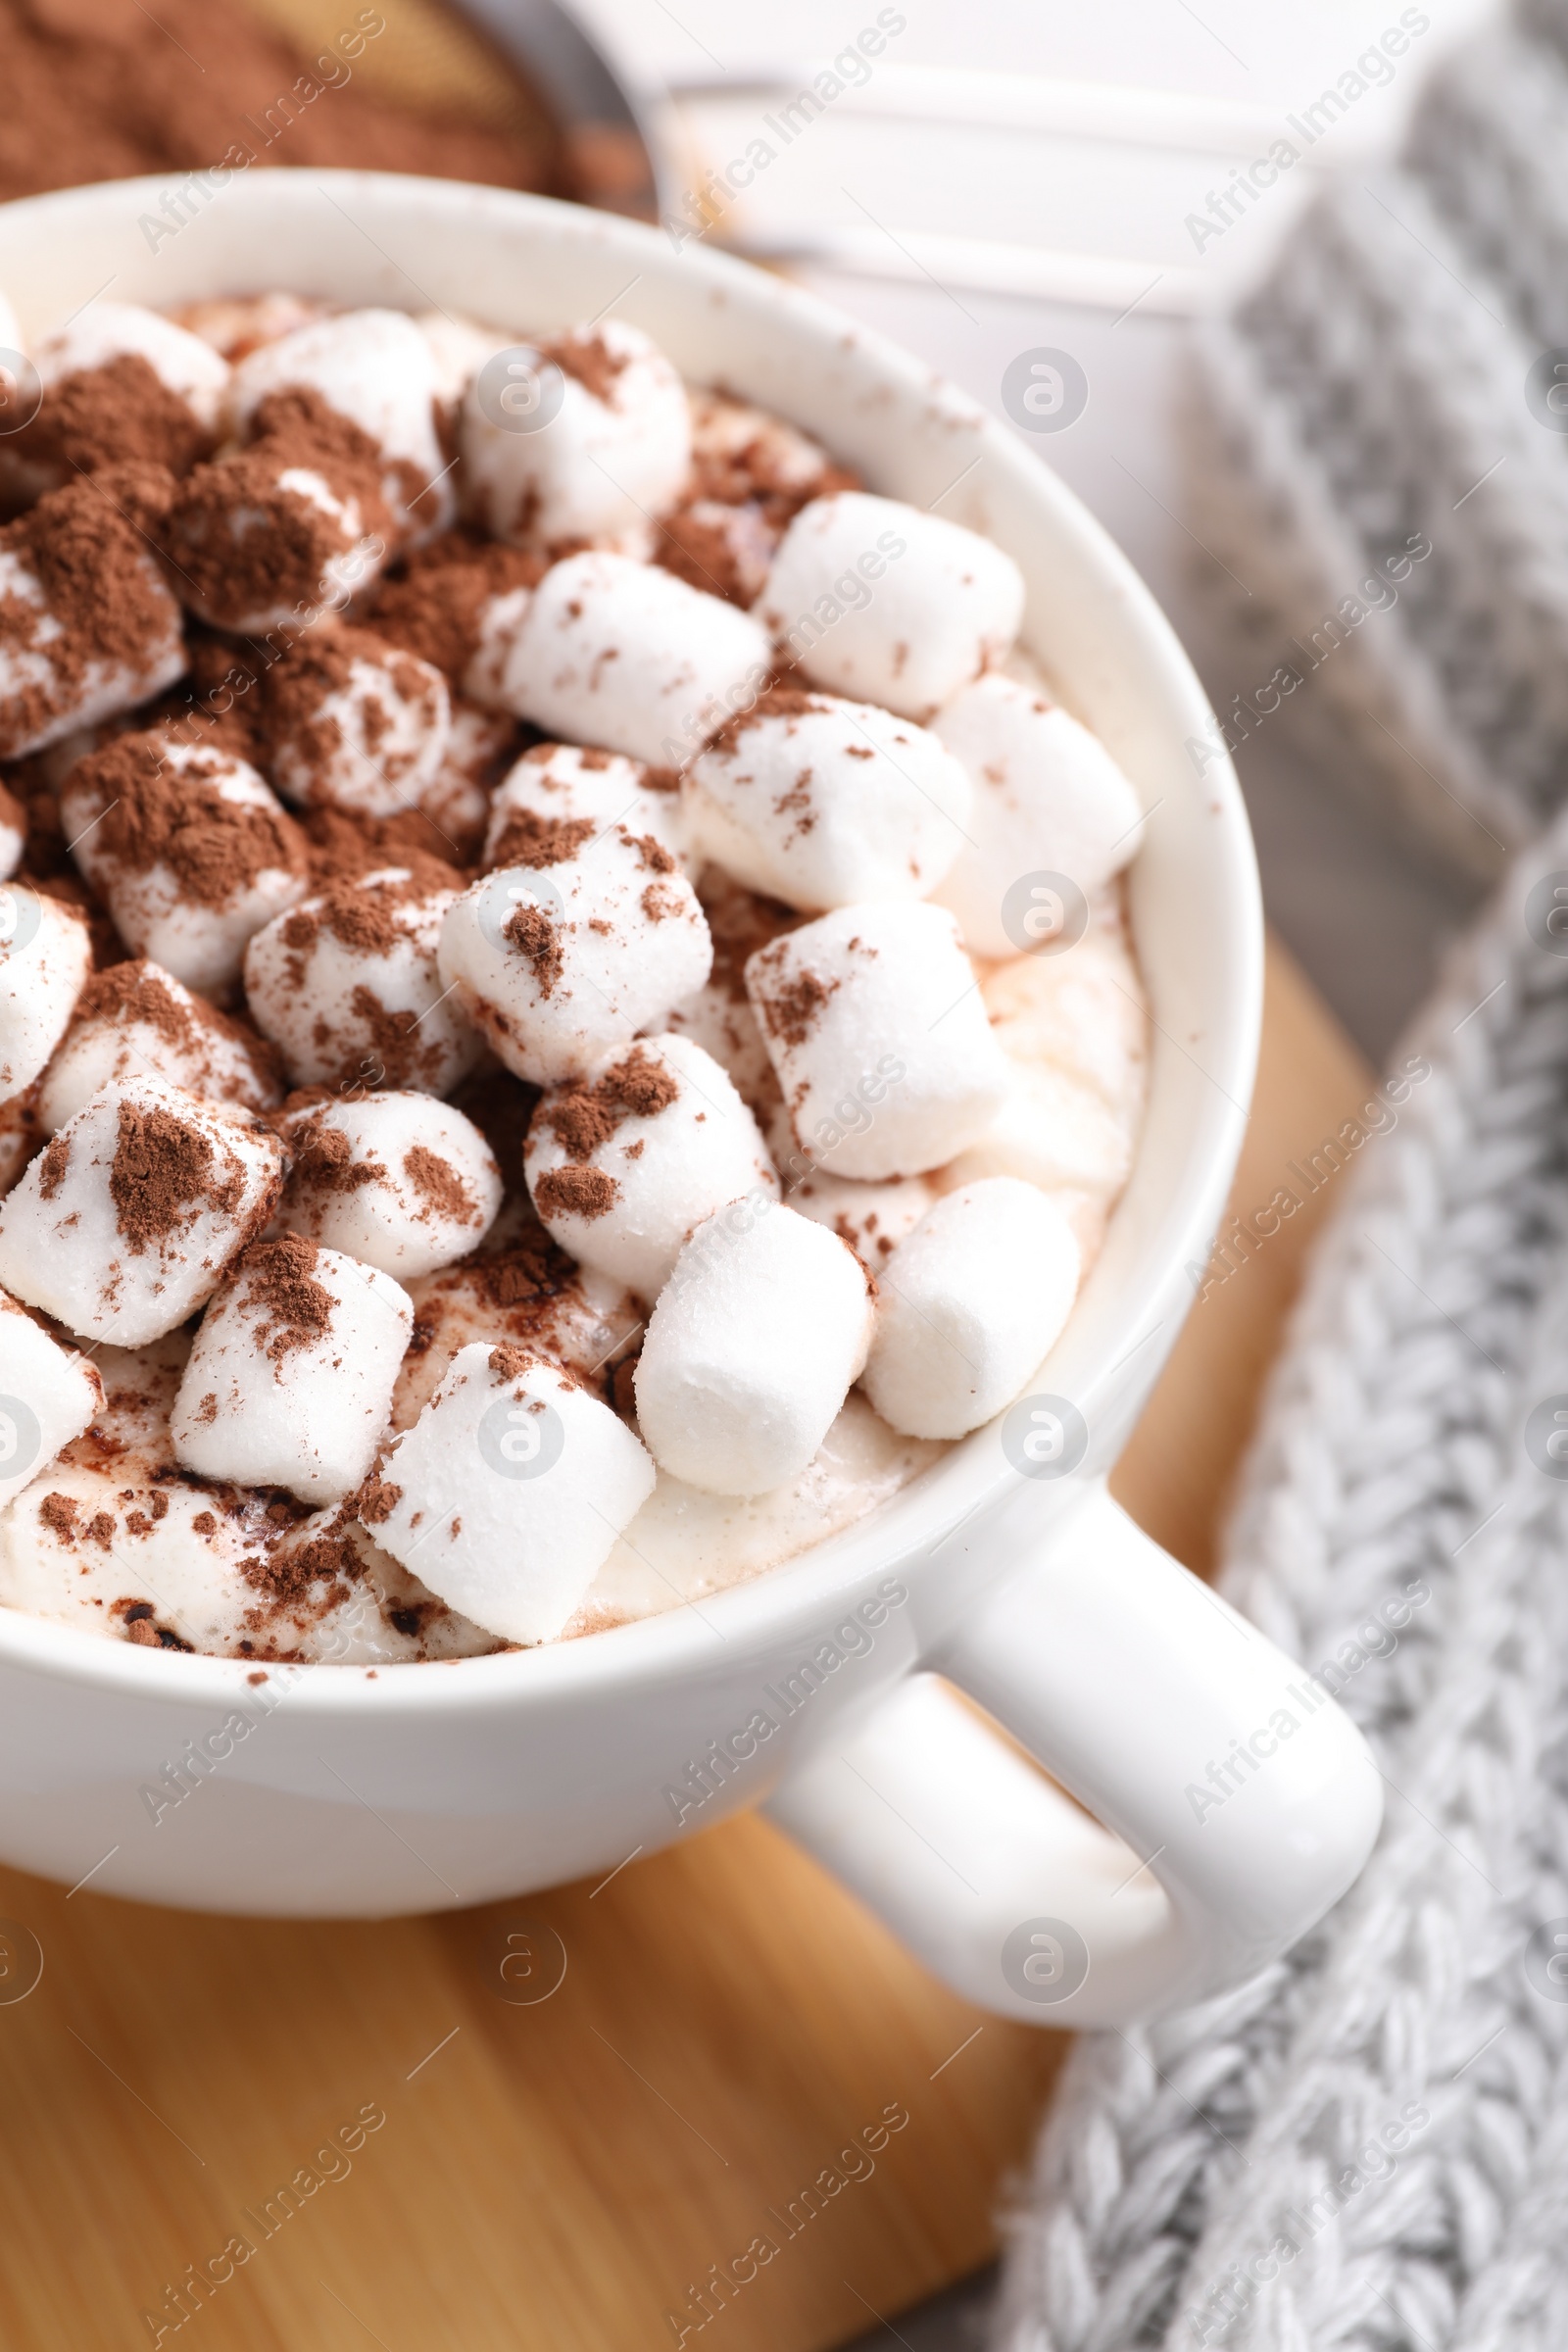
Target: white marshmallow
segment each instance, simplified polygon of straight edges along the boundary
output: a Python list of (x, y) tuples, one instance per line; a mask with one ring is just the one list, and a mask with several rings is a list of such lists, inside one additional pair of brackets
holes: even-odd
[(0, 290), (0, 351), (16, 354), (23, 353), (22, 331), (16, 312), (8, 297)]
[(783, 527), (775, 527), (758, 503), (727, 505), (715, 499), (698, 498), (684, 503), (661, 522), (655, 561), (701, 591), (720, 596), (746, 609), (755, 603), (762, 588)]
[(441, 763), (433, 780), (420, 794), (420, 810), (453, 845), (453, 862), (475, 862), (479, 858), (497, 778), (511, 770), (519, 735), (518, 725), (508, 713), (486, 709), (461, 695), (451, 699), (451, 724)]
[[(132, 438), (139, 458), (182, 473), (211, 449), (227, 363), (202, 339), (156, 313), (128, 304), (94, 301), (61, 329), (41, 340), (31, 355), (41, 391), (41, 406), (34, 419), (0, 439), (0, 487), (17, 506), (73, 479), (77, 470), (92, 471), (122, 459)], [(141, 364), (151, 369), (152, 386), (141, 376)]]
[(706, 986), (672, 1009), (664, 1024), (667, 1029), (691, 1037), (725, 1067), (743, 1098), (762, 1119), (779, 1103), (777, 1081), (746, 989), (745, 965), (749, 957), (794, 920), (785, 908), (745, 889), (719, 867), (710, 864), (700, 874), (700, 895), (713, 943), (713, 968)]
[(524, 1173), (538, 1213), (555, 1240), (577, 1261), (623, 1282), (646, 1299), (658, 1297), (691, 1232), (716, 1209), (744, 1196), (777, 1199), (779, 1184), (756, 1120), (717, 1062), (687, 1038), (665, 1034), (602, 1056), (575, 1085), (547, 1093), (535, 1108), (524, 1152)]
[(230, 372), (227, 363), (206, 340), (158, 313), (135, 305), (100, 300), (91, 303), (65, 326), (41, 338), (31, 353), (45, 394), (70, 376), (100, 368), (119, 357), (135, 356), (146, 361), (162, 384), (185, 403), (197, 424), (210, 436), (217, 433), (220, 408)]
[(760, 1112), (777, 1097), (777, 1086), (768, 1054), (743, 986), (732, 986), (728, 975), (721, 976), (716, 968), (703, 988), (670, 1009), (664, 1021), (667, 1032), (686, 1036), (706, 1051), (727, 1073), (745, 1101)]
[(116, 965), (88, 980), (65, 1037), (50, 1061), (38, 1091), (38, 1116), (45, 1134), (51, 1134), (74, 1117), (101, 1086), (152, 1074), (201, 1101), (229, 1102), (257, 1112), (273, 1107), (282, 1098), (271, 1059), (262, 1042), (154, 963), (135, 961)]
[(786, 1208), (760, 1200), (733, 1202), (706, 1221), (686, 1244), (654, 1308), (634, 1382), (642, 1437), (662, 1469), (708, 1493), (741, 1494), (764, 1493), (799, 1475), (815, 1455), (866, 1358), (873, 1324), (870, 1290), (864, 1269), (837, 1235)]
[(534, 590), (549, 566), (544, 557), (465, 535), (439, 541), (411, 559), (400, 575), (378, 589), (371, 624), (382, 636), (433, 662), (462, 692), (488, 708), (505, 709), (502, 679)]
[(1120, 924), (1102, 915), (1068, 952), (1017, 958), (988, 974), (983, 992), (995, 1035), (1013, 1072), (1012, 1090), (995, 1124), (940, 1173), (943, 1190), (991, 1176), (1012, 1175), (1046, 1189), (1069, 1217), (1085, 1251), (1097, 1248), (1109, 1211), (1128, 1177), (1142, 1119), (1149, 1059), (1149, 1021), (1139, 973)]
[(500, 681), (500, 700), (549, 733), (616, 750), (655, 764), (681, 766), (714, 729), (759, 694), (772, 666), (767, 635), (750, 613), (688, 586), (666, 570), (606, 552), (587, 552), (553, 565), (535, 591)]
[(0, 786), (0, 882), (6, 881), (16, 872), (24, 853), (26, 841), (26, 817), (23, 807), (4, 786)]
[(87, 925), (79, 913), (62, 902), (19, 885), (0, 886), (0, 1102), (31, 1088), (64, 1035), (92, 967), (92, 951)]
[(379, 493), (372, 461), (350, 463), (337, 452), (298, 448), (288, 435), (281, 442), (264, 439), (196, 469), (178, 488), (163, 527), (162, 539), (178, 598), (199, 617), (227, 632), (261, 637), (274, 630), (297, 631), (342, 607), (376, 581), (394, 552), (398, 534), (391, 511)]
[(407, 1282), (435, 1271), (478, 1248), (502, 1204), (502, 1172), (483, 1135), (462, 1112), (426, 1094), (390, 1091), (310, 1106), (288, 1116), (282, 1130), (293, 1162), (279, 1216), (286, 1228)]
[[(670, 507), (685, 485), (691, 464), (691, 422), (686, 391), (676, 370), (645, 334), (619, 320), (612, 319), (521, 348), (516, 382), (497, 386), (478, 372), (465, 393), (458, 441), (474, 505), (493, 535), (515, 544), (548, 547), (564, 542), (613, 542), (641, 556), (647, 553), (647, 519)], [(532, 397), (541, 416), (541, 401), (560, 400), (555, 414), (534, 429), (517, 429), (528, 417), (508, 406)]]
[[(251, 937), (302, 897), (309, 886), (304, 839), (256, 768), (208, 740), (190, 741), (157, 730), (125, 737), (75, 763), (61, 794), (62, 818), (77, 865), (108, 906), (124, 943), (201, 994), (219, 994), (237, 980)], [(218, 843), (232, 852), (226, 858), (214, 856)]]
[(245, 988), (252, 1019), (279, 1050), (294, 1086), (392, 1085), (443, 1095), (475, 1065), (482, 1045), (437, 968), (437, 943), (457, 892), (422, 885), (405, 868), (388, 868), (314, 895), (255, 936), (245, 957)]
[(1046, 1060), (1010, 1063), (1012, 1086), (995, 1121), (941, 1171), (943, 1188), (997, 1176), (1016, 1177), (1055, 1196), (1086, 1195), (1106, 1210), (1124, 1186), (1131, 1168), (1138, 1125), (1110, 1108), (1099, 1092), (1072, 1073)]
[(0, 1509), (7, 1505), (67, 1444), (83, 1434), (103, 1408), (104, 1395), (99, 1373), (90, 1361), (62, 1348), (5, 1293), (0, 1291)]
[(533, 602), (534, 587), (523, 584), (494, 590), (478, 605), (474, 622), (476, 645), (460, 681), (465, 691), (482, 706), (503, 710), (511, 710), (506, 684), (519, 636)]
[(988, 1130), (1008, 1093), (1008, 1065), (992, 1032), (973, 972), (951, 915), (937, 906), (890, 902), (840, 908), (786, 935), (749, 959), (747, 983), (800, 1147), (835, 1174), (866, 1179), (916, 1174), (939, 1166)]
[(1054, 956), (1031, 955), (1013, 959), (988, 972), (981, 990), (998, 1043), (1012, 1061), (1051, 1063), (1081, 1081), (1133, 1129), (1141, 1113), (1147, 1085), (1151, 1026), (1138, 967), (1120, 922), (1100, 915), (1071, 949)]
[(903, 1434), (931, 1439), (956, 1439), (990, 1419), (1017, 1396), (1053, 1347), (1071, 1311), (1080, 1273), (1079, 1248), (1062, 1213), (1030, 1184), (1001, 1177), (966, 1185), (939, 1201), (878, 1270), (879, 1294), (872, 1344), (863, 1378), (864, 1391), (883, 1419)]
[(584, 1598), (594, 1574), (656, 1486), (656, 1472), (646, 1450), (613, 1413), (559, 1367), (513, 1347), (464, 1346), (417, 1422), (392, 1447), (366, 1514), (378, 1544), (412, 1569), (448, 1604), (510, 1641), (530, 1644), (556, 1638)]
[(399, 311), (363, 309), (318, 319), (255, 350), (234, 368), (226, 406), (232, 428), (241, 435), (261, 403), (270, 394), (292, 387), (316, 391), (333, 412), (358, 426), (377, 446), (386, 464), (382, 491), (400, 523), (417, 542), (450, 525), (456, 511), (452, 480), (435, 429), (438, 371), (430, 343), (414, 319)]
[(245, 1113), (220, 1111), (157, 1079), (142, 1078), (122, 1086), (105, 1086), (55, 1137), (0, 1206), (0, 1284), (82, 1336), (135, 1348), (175, 1328), (212, 1296), (229, 1260), (268, 1223), (281, 1191), (282, 1155), (276, 1137)]
[(797, 660), (806, 677), (831, 690), (880, 704), (906, 717), (924, 720), (981, 670), (1002, 661), (1015, 637), (1023, 612), (1024, 583), (1015, 562), (991, 540), (928, 513), (866, 493), (845, 492), (812, 501), (795, 516), (780, 545), (758, 608), (785, 657)]
[(726, 499), (759, 493), (801, 499), (812, 493), (831, 464), (825, 450), (792, 424), (770, 413), (706, 388), (690, 392), (693, 451), (700, 485)]
[[(10, 629), (0, 645), (0, 758), (15, 758), (43, 748), (83, 727), (125, 711), (175, 682), (187, 664), (178, 608), (139, 530), (106, 509), (104, 489), (74, 479), (0, 531), (0, 603), (9, 608)], [(63, 618), (50, 592), (55, 538), (71, 533), (77, 575), (68, 619)], [(133, 600), (126, 593), (125, 570), (137, 581)], [(28, 634), (16, 633), (24, 615)]]
[(572, 1371), (591, 1393), (608, 1397), (613, 1374), (640, 1337), (644, 1319), (638, 1303), (621, 1286), (572, 1263), (548, 1241), (518, 1195), (510, 1196), (482, 1250), (433, 1275), (410, 1281), (419, 1342), (405, 1359), (393, 1399), (392, 1426), (398, 1432), (412, 1427), (462, 1348), (473, 1344), (516, 1346)]
[(177, 1460), (203, 1477), (243, 1485), (282, 1487), (306, 1501), (332, 1502), (359, 1486), (369, 1470), (386, 1425), (396, 1376), (413, 1328), (413, 1308), (403, 1289), (385, 1273), (292, 1234), (253, 1246), (237, 1262), (204, 1317), (180, 1382), (170, 1429)]
[(556, 846), (544, 827), (531, 863), (496, 868), (451, 906), (441, 929), (440, 976), (473, 1025), (514, 1074), (545, 1085), (581, 1074), (606, 1052), (626, 1043), (707, 980), (712, 946), (696, 894), (661, 844), (617, 826), (591, 840), (589, 819), (562, 827)]
[(817, 1169), (792, 1180), (787, 1157), (784, 1170), (786, 1203), (799, 1213), (832, 1229), (877, 1276), (885, 1260), (920, 1221), (938, 1198), (934, 1189), (921, 1175), (865, 1183)]
[[(494, 794), (483, 855), (486, 865), (507, 864), (506, 837), (512, 816), (520, 810), (547, 822), (592, 819), (596, 833), (617, 822), (635, 835), (653, 834), (689, 872), (693, 866), (680, 796), (673, 775), (618, 754), (570, 745), (538, 744), (524, 752)], [(650, 774), (663, 782), (649, 782)]]
[(326, 306), (315, 299), (273, 289), (257, 295), (214, 298), (173, 306), (172, 314), (184, 328), (202, 339), (233, 365), (261, 344), (273, 341), (325, 313)]
[(37, 1087), (0, 1102), (0, 1200), (13, 1188), (44, 1139), (36, 1113)]
[(1030, 905), (1011, 906), (1008, 895), (1031, 874), (1064, 875), (1090, 899), (1131, 858), (1140, 844), (1140, 805), (1133, 787), (1100, 741), (1067, 711), (1014, 679), (991, 672), (965, 687), (932, 721), (932, 731), (959, 758), (974, 782), (974, 807), (958, 859), (933, 895), (957, 916), (967, 944), (976, 955), (1001, 958), (1031, 951)]
[(447, 682), (435, 665), (362, 629), (323, 625), (297, 639), (268, 674), (266, 692), (270, 767), (274, 785), (288, 798), (307, 807), (329, 807), (379, 818), (423, 806), (441, 771), (451, 734), (451, 705)]
[(682, 793), (693, 835), (702, 852), (749, 887), (809, 912), (878, 899), (923, 899), (965, 850), (972, 790), (962, 764), (926, 730), (873, 706), (786, 689), (764, 698), (755, 710), (725, 728), (687, 769)]
[(460, 316), (454, 317), (440, 311), (430, 311), (416, 315), (414, 322), (429, 347), (434, 372), (434, 396), (442, 412), (456, 411), (472, 376), (495, 352), (511, 347), (512, 338), (502, 330)]

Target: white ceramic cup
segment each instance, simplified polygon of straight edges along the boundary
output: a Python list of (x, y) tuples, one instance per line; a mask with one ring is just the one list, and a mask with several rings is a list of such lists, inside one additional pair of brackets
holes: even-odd
[[(32, 336), (103, 293), (155, 306), (279, 285), (341, 302), (444, 308), (532, 331), (613, 313), (650, 330), (684, 372), (781, 411), (886, 492), (988, 532), (1017, 559), (1029, 583), (1025, 642), (1136, 781), (1151, 816), (1132, 879), (1133, 921), (1156, 1028), (1147, 1120), (1130, 1184), (1067, 1330), (1022, 1401), (865, 1521), (751, 1584), (591, 1639), (488, 1658), (379, 1670), (318, 1666), (257, 1680), (243, 1663), (131, 1647), (0, 1610), (0, 1856), (56, 1880), (166, 1903), (252, 1913), (375, 1915), (504, 1897), (613, 1868), (760, 1801), (956, 1987), (989, 2008), (1049, 2024), (1125, 2023), (1244, 1980), (1308, 1929), (1357, 1875), (1380, 1819), (1380, 1783), (1359, 1735), (1279, 1651), (1144, 1536), (1106, 1497), (1104, 1479), (1176, 1335), (1227, 1195), (1252, 1082), (1260, 1004), (1260, 910), (1251, 846), (1234, 774), (1185, 748), (1209, 722), (1201, 692), (1170, 629), (1114, 546), (1034, 455), (917, 362), (783, 283), (649, 228), (513, 193), (384, 175), (272, 171), (228, 179), (114, 182), (0, 208), (0, 282)], [(1060, 1784), (1034, 1771), (956, 1692), (975, 1700)]]

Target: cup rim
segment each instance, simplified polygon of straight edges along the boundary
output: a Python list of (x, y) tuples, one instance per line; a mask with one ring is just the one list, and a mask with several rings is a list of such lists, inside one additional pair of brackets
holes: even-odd
[[(289, 1708), (338, 1716), (349, 1710), (485, 1713), (569, 1702), (586, 1690), (608, 1692), (697, 1674), (712, 1663), (715, 1638), (738, 1643), (819, 1616), (872, 1574), (911, 1566), (945, 1537), (994, 1504), (1015, 1476), (1001, 1453), (996, 1420), (958, 1441), (929, 1469), (860, 1520), (718, 1592), (589, 1635), (476, 1658), (298, 1667), (128, 1645), (0, 1605), (0, 1665), (141, 1698), (183, 1704), (232, 1700), (251, 1675), (289, 1673)], [(690, 237), (672, 256), (665, 232), (640, 222), (519, 192), (387, 172), (266, 171), (235, 180), (221, 199), (290, 220), (303, 181), (449, 221), (454, 234), (477, 216), (505, 231), (608, 247), (643, 264), (643, 283), (675, 268), (698, 272), (715, 303), (782, 316), (792, 333), (901, 395), (922, 401), (943, 423), (969, 434), (978, 464), (1003, 499), (1047, 510), (1053, 534), (1118, 606), (1173, 731), (1213, 743), (1216, 723), (1194, 668), (1152, 593), (1106, 531), (1056, 475), (972, 398), (941, 380), (914, 354), (817, 296)], [(1183, 1265), (1205, 1258), (1231, 1178), (1252, 1086), (1261, 1008), (1262, 914), (1255, 860), (1239, 783), (1228, 754), (1216, 749), (1201, 773), (1232, 923), (1232, 990), (1215, 1010), (1206, 1070), (1214, 1089), (1172, 1188), (1169, 1212), (1139, 1265), (1141, 1303), (1126, 1295), (1071, 1392), (1087, 1413), (1103, 1397), (1152, 1301), (1167, 1303), (1168, 1338), (1148, 1356), (1156, 1369), (1192, 1298)], [(96, 220), (154, 202), (171, 184), (155, 175), (53, 191), (0, 206), (0, 267), (36, 221)], [(1067, 1345), (1104, 1257), (1101, 1256), (1058, 1347)], [(1129, 1186), (1149, 1138), (1147, 1110)], [(1151, 1064), (1151, 1101), (1160, 1059), (1159, 1038)]]

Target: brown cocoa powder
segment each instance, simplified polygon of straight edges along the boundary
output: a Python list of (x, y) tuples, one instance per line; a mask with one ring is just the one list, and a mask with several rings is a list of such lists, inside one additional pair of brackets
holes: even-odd
[(96, 831), (101, 854), (130, 873), (145, 873), (162, 864), (172, 870), (184, 896), (203, 906), (223, 906), (267, 871), (306, 872), (306, 845), (292, 821), (280, 808), (228, 800), (218, 787), (227, 757), (215, 747), (202, 763), (177, 769), (167, 765), (171, 739), (158, 730), (123, 736), (78, 762), (72, 775), (73, 789), (91, 790), (104, 809)]
[(541, 998), (549, 999), (564, 969), (564, 951), (555, 927), (543, 908), (535, 905), (518, 905), (503, 927), (503, 936), (512, 948), (524, 956), (531, 966)]
[[(367, 629), (328, 618), (298, 639), (267, 674), (262, 701), (260, 734), (266, 752), (272, 756), (284, 742), (317, 780), (342, 749), (342, 727), (321, 709), (329, 696), (352, 690), (355, 662), (368, 662), (386, 673), (391, 690), (407, 703), (420, 707), (426, 728), (435, 726), (437, 689), (404, 649)], [(380, 733), (387, 723), (384, 705), (370, 701), (363, 707), (368, 746), (372, 759), (378, 755)], [(389, 780), (395, 780), (401, 770), (396, 762), (386, 767)], [(405, 769), (416, 755), (412, 750), (401, 757)]]
[[(329, 563), (353, 550), (360, 538), (392, 548), (398, 535), (381, 488), (382, 461), (375, 443), (312, 390), (291, 387), (263, 399), (255, 412), (252, 440), (245, 449), (199, 466), (175, 489), (159, 540), (167, 559), (179, 576), (182, 593), (220, 626), (242, 627), (260, 614), (295, 614), (301, 624), (319, 615)], [(359, 533), (279, 478), (292, 468), (316, 473), (345, 509), (358, 509)], [(237, 534), (233, 522), (240, 510), (246, 511), (246, 529)]]
[(330, 1330), (334, 1306), (330, 1292), (315, 1277), (320, 1254), (315, 1244), (298, 1235), (286, 1234), (273, 1241), (255, 1244), (242, 1255), (231, 1280), (245, 1286), (242, 1304), (258, 1312), (257, 1343), (275, 1365), (289, 1351), (313, 1345)]
[(578, 381), (592, 398), (610, 404), (616, 382), (629, 363), (626, 355), (614, 352), (600, 333), (590, 329), (574, 329), (538, 344), (539, 356), (559, 367), (563, 373)]
[[(297, 48), (234, 0), (161, 0), (151, 13), (132, 0), (0, 0), (0, 51), (6, 62), (7, 122), (0, 153), (0, 201), (82, 182), (222, 167), (225, 173), (280, 166), (396, 171), (562, 194), (579, 193), (562, 138), (531, 89), (491, 52), (483, 58), (488, 101), (506, 127), (461, 121), (437, 109), (413, 109), (365, 86), (364, 40), (356, 50), (343, 31), (318, 55)], [(186, 219), (206, 200), (221, 201), (222, 180), (191, 192)]]
[(371, 1156), (356, 1159), (351, 1138), (342, 1129), (326, 1124), (322, 1114), (289, 1126), (285, 1136), (293, 1160), (293, 1182), (299, 1186), (342, 1198), (387, 1178), (385, 1164)]
[(51, 1140), (42, 1156), (39, 1180), (39, 1195), (42, 1200), (51, 1200), (56, 1197), (69, 1169), (72, 1152), (71, 1139), (64, 1134), (57, 1134)]
[(414, 1145), (405, 1153), (403, 1164), (408, 1179), (429, 1213), (459, 1222), (472, 1222), (477, 1219), (478, 1209), (471, 1194), (450, 1162), (424, 1146)]
[(616, 1180), (599, 1167), (569, 1165), (542, 1173), (533, 1187), (533, 1199), (541, 1216), (564, 1214), (592, 1220), (610, 1211), (621, 1195)]
[(573, 858), (598, 829), (592, 819), (554, 819), (525, 808), (510, 812), (490, 862), (491, 870), (517, 865), (536, 870)]
[(818, 974), (808, 969), (780, 978), (786, 953), (781, 948), (762, 952), (758, 960), (759, 983), (757, 994), (765, 1029), (787, 1047), (798, 1048), (807, 1042), (827, 1003), (840, 985), (837, 978), (824, 981)]
[[(0, 754), (28, 740), (47, 722), (76, 704), (84, 677), (96, 664), (147, 677), (156, 655), (177, 633), (178, 615), (151, 559), (145, 529), (175, 485), (161, 468), (117, 465), (94, 476), (80, 476), (40, 499), (28, 512), (0, 530), (0, 547), (35, 575), (43, 592), (42, 606), (12, 596), (0, 598), (0, 645), (17, 653), (39, 652), (51, 667), (53, 682), (34, 682), (5, 700)], [(58, 623), (58, 633), (42, 640), (38, 631), (47, 622)]]
[(15, 436), (14, 446), (22, 458), (56, 468), (68, 480), (73, 472), (90, 473), (130, 460), (160, 466), (180, 477), (211, 451), (212, 439), (183, 398), (164, 383), (148, 360), (139, 353), (125, 353), (65, 376), (48, 388), (32, 420)]
[(480, 646), (480, 622), (484, 606), (493, 597), (537, 584), (548, 564), (541, 555), (505, 546), (461, 530), (447, 533), (406, 559), (396, 575), (382, 584), (373, 612), (374, 626), (383, 636), (435, 664), (454, 685), (460, 684)]
[[(542, 1102), (536, 1115), (578, 1167), (591, 1160), (628, 1117), (656, 1117), (679, 1099), (678, 1083), (638, 1045), (591, 1085), (579, 1081), (565, 1086)], [(612, 1200), (606, 1198), (601, 1205), (608, 1209)], [(540, 1177), (540, 1185), (550, 1182), (548, 1176)], [(534, 1198), (539, 1199), (539, 1186), (534, 1186)]]
[(243, 1195), (243, 1174), (232, 1154), (225, 1154), (226, 1166), (220, 1167), (213, 1144), (200, 1130), (161, 1103), (146, 1107), (122, 1099), (118, 1107), (118, 1139), (108, 1186), (117, 1214), (117, 1229), (133, 1255), (188, 1226), (199, 1204), (230, 1214)]

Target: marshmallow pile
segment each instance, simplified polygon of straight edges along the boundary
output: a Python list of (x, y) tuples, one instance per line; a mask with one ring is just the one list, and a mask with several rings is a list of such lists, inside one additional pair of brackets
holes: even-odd
[[(1059, 1335), (1131, 1159), (1148, 1041), (1116, 879), (1140, 844), (1140, 801), (1108, 749), (1055, 700), (1016, 648), (1026, 585), (1014, 560), (979, 531), (865, 490), (803, 433), (723, 394), (691, 391), (643, 328), (615, 318), (514, 340), (480, 322), (274, 298), (192, 306), (181, 321), (101, 300), (34, 346), (41, 405), (0, 454), (0, 1601), (22, 1526), (62, 1559), (162, 1528), (204, 1583), (234, 1578), (243, 1654), (326, 1656), (329, 1624), (383, 1657), (549, 1641), (594, 1623), (596, 1580), (637, 1549), (638, 1515), (777, 1507), (807, 1527), (826, 1461), (864, 1457), (867, 1427), (912, 1471), (1022, 1395)], [(120, 1591), (93, 1630), (176, 1649), (187, 1637)], [(85, 1517), (120, 1446), (152, 1467)]]

